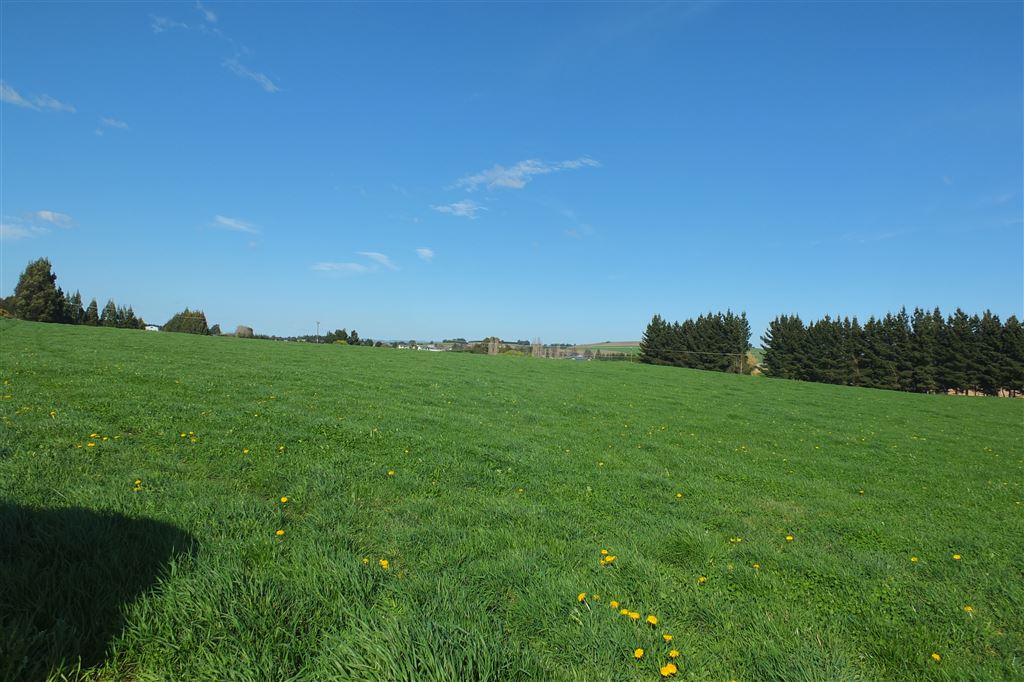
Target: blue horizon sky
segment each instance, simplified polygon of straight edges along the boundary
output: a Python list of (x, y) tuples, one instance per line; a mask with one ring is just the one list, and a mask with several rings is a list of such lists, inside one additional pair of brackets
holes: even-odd
[(907, 306), (1024, 316), (1024, 3), (916, 3), (345, 4), (211, 3), (3, 3), (0, 7), (0, 294), (9, 296), (28, 261), (48, 256), (64, 290), (132, 306), (145, 320), (161, 324), (183, 307), (200, 308), (227, 332), (242, 323), (266, 334), (290, 335), (343, 327), (379, 339), (506, 338), (578, 343), (638, 339), (654, 313), (674, 321), (725, 308), (748, 313), (753, 345), (776, 314), (875, 316)]

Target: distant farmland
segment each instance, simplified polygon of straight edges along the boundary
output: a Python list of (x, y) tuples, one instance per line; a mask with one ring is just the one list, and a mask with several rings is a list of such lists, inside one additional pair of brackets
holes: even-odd
[(576, 348), (581, 352), (587, 350), (596, 351), (600, 350), (603, 353), (616, 353), (635, 354), (639, 353), (639, 341), (623, 341), (621, 342), (607, 342), (577, 345)]
[(291, 343), (0, 321), (0, 679), (195, 680), (657, 680), (673, 661), (682, 680), (1003, 680), (1024, 678), (1024, 401), (907, 394), (616, 362), (551, 362), (530, 358)]

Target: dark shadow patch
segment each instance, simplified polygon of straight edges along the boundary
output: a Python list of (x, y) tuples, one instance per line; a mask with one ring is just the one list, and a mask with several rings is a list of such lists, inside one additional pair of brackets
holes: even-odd
[(104, 662), (110, 642), (122, 632), (125, 607), (156, 583), (169, 561), (179, 554), (194, 552), (195, 542), (190, 535), (167, 523), (78, 508), (40, 509), (0, 503), (0, 680), (44, 681), (56, 666), (89, 668)]

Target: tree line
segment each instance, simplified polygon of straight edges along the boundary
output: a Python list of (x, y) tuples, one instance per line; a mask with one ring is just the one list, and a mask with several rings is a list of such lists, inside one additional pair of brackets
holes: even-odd
[(656, 313), (647, 327), (640, 344), (639, 360), (645, 363), (724, 372), (748, 373), (755, 367), (749, 352), (750, 326), (744, 313), (736, 314), (731, 311), (724, 313), (709, 313), (700, 315), (697, 319), (688, 319), (683, 322), (668, 322)]
[(855, 318), (825, 318), (805, 324), (797, 315), (780, 315), (772, 321), (762, 339), (764, 350), (764, 371), (767, 376), (826, 383), (926, 393), (967, 392), (990, 395), (1024, 393), (1024, 327), (1014, 315), (1002, 322), (992, 311), (970, 315), (959, 309), (945, 318), (938, 307), (931, 311), (916, 308), (910, 315), (904, 309), (879, 319), (871, 317), (863, 325)]
[(131, 306), (118, 306), (111, 298), (101, 311), (94, 297), (86, 307), (79, 291), (69, 296), (56, 284), (57, 277), (52, 271), (52, 265), (46, 257), (31, 262), (20, 276), (13, 295), (0, 301), (0, 308), (21, 319), (32, 321), (139, 329), (143, 329), (146, 322), (135, 314)]

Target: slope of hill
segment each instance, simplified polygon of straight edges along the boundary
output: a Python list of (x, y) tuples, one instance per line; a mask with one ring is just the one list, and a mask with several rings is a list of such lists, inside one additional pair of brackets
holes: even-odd
[(654, 680), (671, 659), (691, 679), (1019, 679), (1024, 673), (1023, 401), (900, 394), (622, 363), (555, 363), (542, 360), (274, 342), (0, 321), (1, 418), (4, 434), (0, 454), (0, 678), (35, 680), (92, 666), (95, 679), (437, 680), (496, 679)]

